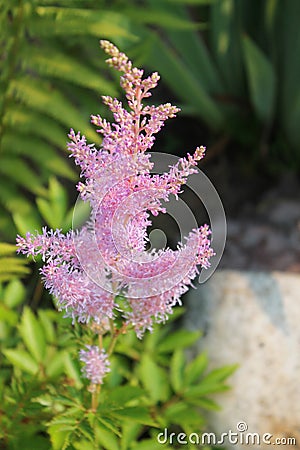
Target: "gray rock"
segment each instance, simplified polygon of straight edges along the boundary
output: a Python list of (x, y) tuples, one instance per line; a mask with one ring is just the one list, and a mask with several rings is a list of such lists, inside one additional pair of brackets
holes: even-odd
[[(197, 351), (208, 350), (212, 368), (228, 364), (239, 363), (239, 368), (230, 379), (232, 389), (226, 393), (218, 394), (215, 399), (222, 407), (221, 412), (211, 413), (209, 417), (210, 426), (218, 435), (231, 429), (237, 432), (237, 424), (242, 421), (248, 425), (247, 433), (272, 433), (271, 443), (278, 437), (295, 437), (297, 445), (284, 445), (284, 448), (300, 449), (300, 275), (274, 272), (269, 273), (228, 271), (218, 271), (205, 283), (196, 290), (190, 290), (186, 300), (187, 311), (184, 325), (191, 329), (203, 329), (204, 335), (197, 345)], [(258, 446), (252, 444), (250, 448), (267, 449), (271, 446), (262, 443)], [(227, 445), (228, 449), (243, 449), (244, 445)]]

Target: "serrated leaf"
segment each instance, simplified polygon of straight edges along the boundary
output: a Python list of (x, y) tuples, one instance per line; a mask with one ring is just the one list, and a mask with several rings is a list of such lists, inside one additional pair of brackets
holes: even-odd
[(144, 386), (153, 402), (161, 401), (165, 401), (169, 398), (170, 394), (170, 390), (167, 373), (160, 367), (151, 359), (149, 354), (143, 354), (138, 368), (138, 372), (143, 385)]
[(201, 417), (195, 408), (191, 407), (191, 405), (187, 403), (181, 401), (167, 407), (164, 413), (164, 417), (168, 420), (168, 426), (176, 424), (181, 426), (191, 426), (195, 425), (199, 426), (205, 423), (205, 419)]
[(44, 331), (47, 342), (52, 344), (54, 343), (56, 339), (56, 335), (54, 325), (49, 315), (47, 310), (39, 309), (38, 314), (39, 319)]
[(49, 433), (52, 446), (52, 450), (62, 450), (62, 448), (66, 448), (66, 444), (67, 446), (69, 442), (69, 437), (71, 433), (71, 431), (65, 430), (63, 430), (61, 426), (58, 424), (54, 424), (49, 426), (47, 431)]
[(75, 382), (75, 385), (77, 389), (81, 389), (83, 385), (81, 377), (80, 368), (78, 363), (74, 361), (69, 353), (67, 353), (64, 361), (66, 374)]
[(211, 394), (225, 391), (229, 389), (229, 386), (225, 385), (226, 384), (215, 383), (211, 382), (213, 383), (202, 383), (198, 386), (193, 386), (186, 389), (183, 394), (184, 398), (188, 400), (191, 399), (197, 399), (198, 397), (202, 397), (208, 394)]
[(19, 233), (25, 236), (27, 232), (35, 233), (33, 232), (37, 231), (40, 231), (42, 227), (41, 225), (41, 221), (40, 217), (37, 212), (36, 209), (32, 208), (27, 212), (26, 213), (14, 212), (13, 215), (13, 219)]
[(58, 227), (61, 225), (66, 214), (67, 208), (67, 199), (68, 201), (67, 194), (65, 188), (58, 182), (56, 178), (51, 177), (49, 183), (49, 197), (51, 204), (53, 213), (55, 216)]
[(27, 348), (36, 361), (40, 363), (45, 360), (46, 344), (46, 340), (44, 331), (41, 325), (31, 310), (27, 306), (23, 312), (21, 323), (19, 327), (20, 333), (25, 344)]
[(4, 136), (2, 140), (2, 151), (10, 156), (11, 155), (16, 155), (19, 157), (25, 157), (30, 159), (37, 165), (38, 165), (41, 171), (46, 170), (52, 173), (64, 176), (72, 180), (75, 180), (75, 173), (68, 164), (65, 156), (59, 156), (52, 146), (39, 137), (34, 135), (30, 136), (30, 139), (26, 139), (24, 135), (20, 132), (16, 134), (9, 130)]
[(1, 242), (0, 243), (0, 256), (4, 256), (8, 255), (13, 254), (16, 252), (16, 246), (12, 244)]
[(157, 350), (159, 352), (171, 352), (179, 348), (184, 348), (190, 346), (196, 342), (201, 336), (201, 331), (190, 331), (182, 329), (169, 334), (168, 336), (164, 338), (163, 342), (158, 345)]
[(46, 374), (50, 377), (57, 377), (63, 373), (65, 369), (65, 365), (66, 353), (65, 351), (57, 351), (51, 359), (50, 361), (47, 361), (46, 370)]
[(26, 293), (25, 287), (21, 281), (17, 279), (16, 279), (9, 282), (5, 289), (3, 297), (3, 300), (6, 306), (10, 307), (8, 308), (13, 308), (20, 304), (24, 301)]
[(40, 6), (35, 9), (39, 17), (35, 24), (32, 20), (32, 31), (45, 36), (57, 34), (58, 35), (89, 35), (101, 38), (105, 37), (107, 38), (126, 37), (132, 40), (136, 38), (127, 28), (128, 19), (124, 15), (102, 9), (97, 11), (80, 8), (72, 8), (46, 7)]
[(38, 209), (41, 215), (44, 220), (50, 227), (54, 228), (58, 228), (56, 225), (56, 219), (53, 213), (52, 207), (48, 201), (42, 198), (37, 198), (36, 201)]
[(31, 192), (35, 194), (45, 194), (46, 190), (42, 185), (39, 178), (35, 172), (30, 168), (28, 164), (18, 158), (11, 156), (2, 156), (1, 158), (0, 173), (4, 174), (7, 178), (8, 175), (16, 184), (26, 188)]
[(6, 357), (11, 363), (25, 372), (30, 373), (28, 374), (34, 375), (38, 373), (39, 367), (36, 361), (31, 357), (29, 353), (23, 350), (19, 349), (7, 349), (3, 351), (3, 352)]
[(230, 365), (219, 368), (213, 370), (209, 373), (202, 379), (201, 383), (207, 383), (216, 382), (221, 383), (224, 381), (231, 375), (236, 371), (239, 366), (237, 364), (233, 365)]
[[(101, 427), (110, 431), (114, 434), (119, 437), (121, 437), (121, 435), (120, 431), (118, 427), (119, 425), (119, 421), (114, 418), (111, 418), (105, 417), (102, 415), (101, 408), (99, 408), (100, 412), (100, 415), (96, 416), (98, 417), (96, 418), (99, 423), (100, 427)], [(92, 417), (92, 420), (94, 420), (94, 414)]]
[(171, 360), (170, 369), (170, 378), (171, 384), (175, 392), (180, 392), (182, 389), (184, 381), (184, 377), (183, 377), (185, 362), (185, 357), (183, 352), (181, 349), (177, 349), (172, 356)]
[(2, 280), (8, 280), (12, 278), (16, 275), (22, 275), (26, 274), (30, 272), (30, 270), (26, 265), (26, 261), (20, 258), (15, 258), (3, 257), (1, 258), (0, 259), (0, 276)]
[(142, 429), (142, 425), (131, 421), (130, 420), (124, 420), (122, 427), (121, 449), (122, 450), (127, 450), (135, 440), (136, 440)]
[(274, 112), (276, 88), (276, 78), (274, 69), (270, 61), (263, 52), (249, 36), (244, 36), (242, 41), (244, 53), (245, 65), (252, 104), (259, 118), (264, 121), (270, 121), (271, 118)]
[(60, 148), (65, 146), (66, 134), (63, 127), (53, 119), (44, 115), (44, 116), (33, 110), (29, 106), (28, 108), (24, 105), (15, 105), (12, 109), (8, 107), (3, 118), (3, 122), (8, 129), (12, 128), (11, 133), (17, 128), (23, 137), (29, 134), (40, 137)]
[(118, 386), (114, 388), (110, 393), (109, 391), (109, 402), (116, 405), (124, 406), (129, 402), (134, 399), (139, 398), (144, 395), (145, 395), (145, 391), (141, 388), (137, 386), (132, 386), (128, 385), (126, 386)]
[(5, 323), (9, 325), (11, 327), (15, 326), (18, 322), (19, 318), (19, 316), (16, 312), (11, 309), (10, 309), (5, 305), (1, 303), (0, 304), (0, 318), (1, 318), (0, 322), (2, 322), (0, 330), (0, 334), (2, 335), (3, 331), (3, 324)]
[(199, 355), (186, 366), (185, 371), (185, 385), (189, 385), (193, 383), (199, 379), (199, 378), (203, 373), (207, 367), (208, 363), (208, 359), (207, 354), (208, 353), (204, 352)]
[(10, 87), (11, 95), (14, 95), (32, 109), (44, 114), (54, 119), (65, 126), (83, 130), (87, 138), (94, 140), (95, 134), (96, 134), (89, 124), (87, 119), (83, 119), (81, 114), (73, 106), (70, 101), (58, 89), (54, 89), (49, 83), (41, 80), (34, 80), (31, 78), (25, 76), (20, 79), (14, 79), (11, 83)]
[(113, 432), (109, 431), (101, 426), (102, 425), (98, 425), (96, 429), (96, 435), (97, 443), (101, 444), (105, 450), (119, 450), (119, 442), (117, 438)]
[(221, 410), (221, 407), (214, 401), (209, 398), (205, 397), (203, 397), (199, 399), (198, 400), (196, 404), (196, 405), (204, 409), (209, 410), (217, 411)]
[(56, 77), (67, 80), (73, 83), (78, 84), (84, 87), (92, 89), (99, 92), (104, 92), (108, 95), (115, 97), (117, 95), (117, 91), (115, 85), (106, 79), (90, 67), (85, 64), (80, 63), (77, 59), (73, 58), (69, 55), (63, 53), (56, 48), (48, 47), (44, 46), (42, 53), (40, 49), (30, 48), (28, 58), (24, 58), (24, 67), (33, 68), (39, 71), (40, 74)]
[(113, 417), (130, 419), (130, 420), (141, 424), (153, 426), (157, 426), (157, 424), (153, 419), (148, 408), (140, 406), (135, 406), (137, 407), (127, 407), (120, 409), (112, 411), (111, 414)]

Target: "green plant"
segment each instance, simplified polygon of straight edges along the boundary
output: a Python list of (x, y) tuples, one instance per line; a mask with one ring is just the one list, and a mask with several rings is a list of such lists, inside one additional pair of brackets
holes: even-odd
[[(190, 433), (196, 431), (200, 435), (206, 428), (204, 410), (218, 409), (217, 404), (210, 398), (213, 393), (228, 389), (225, 380), (235, 370), (235, 366), (207, 371), (208, 359), (206, 354), (202, 354), (187, 362), (184, 350), (199, 339), (201, 333), (182, 330), (175, 331), (174, 323), (164, 327), (156, 326), (154, 332), (146, 336), (144, 341), (138, 340), (133, 332), (119, 339), (112, 362), (112, 370), (103, 389), (97, 415), (92, 414), (90, 407), (90, 398), (80, 377), (80, 370), (77, 360), (77, 341), (82, 339), (81, 331), (78, 326), (71, 333), (69, 323), (52, 310), (40, 310), (36, 317), (28, 307), (24, 309), (19, 322), (17, 309), (24, 298), (24, 290), (18, 282), (12, 291), (12, 284), (2, 287), (2, 298), (7, 312), (0, 320), (1, 363), (0, 394), (1, 398), (0, 417), (1, 422), (0, 437), (2, 448), (9, 449), (83, 449), (153, 449), (162, 447), (157, 441), (157, 434), (167, 426), (169, 431)], [(181, 307), (173, 313), (172, 321), (177, 320), (184, 311)], [(13, 294), (15, 299), (13, 306), (10, 302)]]
[[(299, 58), (295, 57), (300, 51), (300, 41), (298, 27), (298, 19), (300, 12), (300, 3), (296, 0), (285, 1), (279, 0), (223, 0), (201, 1), (168, 0), (163, 2), (159, 0), (144, 0), (151, 11), (165, 13), (171, 9), (173, 14), (195, 25), (181, 30), (157, 26), (153, 29), (139, 29), (140, 43), (132, 47), (132, 52), (139, 55), (143, 64), (158, 70), (167, 86), (172, 90), (174, 95), (184, 106), (183, 111), (194, 117), (199, 117), (213, 135), (218, 137), (219, 143), (223, 148), (230, 140), (242, 145), (240, 152), (240, 159), (245, 160), (244, 151), (248, 151), (246, 161), (256, 164), (265, 162), (269, 169), (281, 169), (286, 166), (299, 168), (300, 160), (300, 130), (298, 125), (300, 120), (300, 87), (298, 82), (300, 73)], [(200, 20), (207, 24), (202, 31)]]
[(128, 6), (128, 2), (114, 1), (63, 0), (58, 3), (54, 0), (0, 0), (0, 41), (1, 45), (0, 76), (0, 230), (5, 240), (13, 240), (16, 231), (22, 232), (20, 222), (31, 222), (30, 231), (38, 219), (36, 209), (32, 205), (34, 197), (47, 195), (45, 186), (49, 177), (57, 176), (74, 181), (76, 174), (66, 161), (64, 154), (67, 130), (72, 126), (86, 135), (92, 141), (100, 143), (99, 137), (90, 126), (87, 118), (91, 112), (102, 111), (94, 92), (115, 95), (118, 90), (118, 83), (106, 76), (103, 61), (99, 58), (97, 38), (110, 38), (119, 43), (131, 43), (139, 41), (137, 30), (143, 30), (147, 27), (159, 26), (176, 29), (194, 29), (196, 25), (169, 10), (163, 13), (158, 9), (148, 8), (145, 15), (145, 5)]
[(74, 170), (70, 168), (61, 152), (65, 147), (66, 135), (65, 130), (74, 125), (93, 139), (97, 139), (87, 120), (83, 118), (88, 116), (83, 112), (96, 110), (98, 103), (92, 94), (95, 90), (114, 94), (116, 90), (114, 84), (101, 75), (102, 64), (94, 57), (97, 46), (97, 37), (132, 37), (126, 26), (127, 18), (104, 7), (105, 1), (98, 3), (96, 10), (93, 2), (71, 0), (56, 6), (56, 2), (44, 0), (14, 0), (10, 1), (0, 0), (1, 51), (0, 68), (0, 198), (1, 230), (6, 239), (12, 239), (19, 221), (19, 217), (30, 217), (32, 213), (32, 196), (46, 196), (45, 184), (51, 174), (73, 180), (76, 176)]

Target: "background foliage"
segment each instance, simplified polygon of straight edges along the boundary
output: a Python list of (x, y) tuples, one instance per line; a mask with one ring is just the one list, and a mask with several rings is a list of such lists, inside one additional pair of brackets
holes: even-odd
[[(300, 58), (300, 36), (298, 24), (300, 5), (299, 0), (131, 0), (97, 0), (0, 0), (0, 241), (0, 330), (3, 370), (1, 374), (1, 403), (0, 420), (5, 424), (1, 435), (8, 448), (19, 448), (21, 438), (25, 449), (34, 438), (40, 449), (49, 448), (49, 435), (56, 449), (78, 432), (74, 423), (67, 423), (68, 411), (78, 407), (71, 399), (82, 386), (78, 368), (70, 356), (75, 350), (75, 342), (68, 332), (68, 325), (50, 309), (49, 298), (43, 294), (37, 271), (29, 277), (30, 267), (22, 258), (14, 256), (14, 243), (16, 233), (38, 230), (45, 224), (65, 230), (70, 229), (75, 195), (73, 184), (79, 175), (67, 159), (65, 143), (70, 126), (85, 134), (91, 142), (101, 142), (89, 123), (89, 114), (94, 113), (106, 114), (99, 101), (101, 94), (116, 96), (119, 92), (118, 83), (104, 67), (104, 59), (99, 51), (98, 40), (103, 37), (112, 40), (139, 64), (162, 74), (162, 85), (157, 103), (169, 100), (170, 94), (181, 108), (185, 123), (194, 122), (202, 139), (211, 149), (211, 156), (226, 149), (232, 161), (236, 159), (241, 166), (252, 163), (252, 170), (283, 171), (287, 167), (300, 170)], [(186, 418), (186, 431), (191, 419), (186, 409), (195, 406), (216, 407), (205, 394), (224, 388), (223, 381), (231, 369), (205, 376), (206, 357), (201, 355), (194, 364), (195, 376), (190, 374), (190, 385), (183, 386), (183, 347), (192, 343), (196, 336), (164, 337), (164, 344), (157, 343), (165, 331), (160, 331), (141, 344), (130, 335), (124, 347), (119, 347), (115, 362), (117, 378), (110, 377), (108, 389), (120, 386), (127, 380), (134, 389), (128, 392), (130, 407), (140, 407), (156, 411), (160, 425), (170, 423), (177, 428), (175, 416)], [(124, 441), (121, 448), (130, 448), (128, 442), (136, 443), (136, 448), (154, 448), (152, 444), (137, 444), (139, 439), (150, 440), (155, 425), (148, 419), (131, 427), (122, 422)], [(119, 448), (118, 436), (109, 411), (107, 423), (97, 424), (108, 441), (107, 448)], [(86, 436), (85, 448), (89, 448), (90, 424), (86, 410), (77, 410), (82, 433)], [(186, 147), (186, 135), (180, 127), (169, 142), (171, 151)], [(149, 389), (149, 372), (154, 379), (162, 381), (152, 393)], [(165, 406), (175, 396), (178, 401), (172, 408)], [(210, 376), (216, 381), (204, 388)], [(41, 309), (43, 297), (48, 309)], [(161, 349), (166, 343), (170, 342), (170, 348)], [(31, 309), (38, 310), (37, 316), (32, 314)]]

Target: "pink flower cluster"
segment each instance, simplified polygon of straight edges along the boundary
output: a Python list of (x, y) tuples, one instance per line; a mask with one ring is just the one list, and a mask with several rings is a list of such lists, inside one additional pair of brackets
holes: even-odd
[(107, 355), (103, 349), (101, 350), (96, 346), (92, 346), (86, 345), (87, 350), (81, 350), (79, 359), (85, 364), (82, 370), (84, 375), (91, 383), (92, 387), (103, 383), (103, 379), (106, 374), (110, 372), (109, 361)]
[[(25, 238), (17, 236), (18, 251), (28, 255), (42, 255), (44, 265), (41, 271), (46, 288), (58, 299), (58, 307), (74, 320), (99, 324), (108, 318), (113, 319), (121, 314), (125, 325), (133, 327), (139, 337), (156, 322), (165, 321), (172, 312), (172, 307), (180, 302), (181, 295), (186, 292), (198, 273), (198, 267), (207, 268), (213, 252), (210, 246), (209, 229), (207, 225), (191, 231), (184, 245), (180, 244), (176, 251), (169, 249), (147, 251), (147, 227), (151, 225), (150, 214), (156, 215), (165, 211), (161, 203), (168, 200), (171, 194), (177, 197), (188, 176), (193, 173), (198, 162), (204, 155), (205, 147), (198, 147), (194, 154), (181, 159), (165, 174), (152, 174), (151, 154), (145, 152), (153, 146), (155, 135), (162, 127), (167, 119), (175, 116), (179, 109), (169, 103), (158, 106), (143, 105), (143, 101), (151, 96), (150, 90), (157, 86), (159, 75), (155, 73), (143, 79), (143, 71), (134, 67), (127, 57), (108, 41), (101, 41), (101, 47), (111, 56), (107, 61), (109, 65), (122, 72), (121, 85), (125, 91), (128, 107), (124, 108), (121, 102), (106, 96), (103, 100), (113, 113), (115, 123), (110, 123), (98, 115), (92, 117), (91, 121), (103, 136), (101, 148), (97, 149), (95, 145), (87, 143), (85, 137), (70, 130), (68, 149), (81, 169), (81, 176), (86, 180), (77, 185), (82, 199), (90, 203), (92, 212), (89, 220), (83, 228), (64, 235), (58, 230), (54, 231), (44, 228), (42, 234), (27, 234)], [(118, 303), (120, 296), (126, 300)]]

